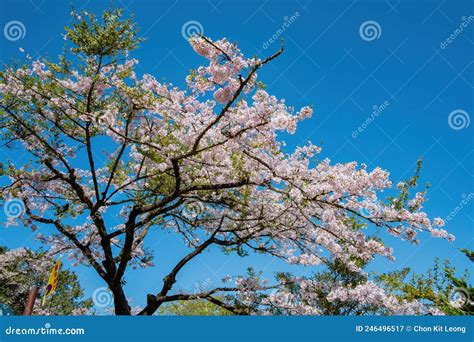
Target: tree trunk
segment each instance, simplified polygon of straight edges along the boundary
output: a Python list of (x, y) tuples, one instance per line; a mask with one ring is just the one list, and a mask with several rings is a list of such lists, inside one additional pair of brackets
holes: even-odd
[(115, 314), (118, 315), (131, 315), (131, 309), (122, 287), (118, 286), (112, 289), (112, 290), (114, 297), (114, 302)]

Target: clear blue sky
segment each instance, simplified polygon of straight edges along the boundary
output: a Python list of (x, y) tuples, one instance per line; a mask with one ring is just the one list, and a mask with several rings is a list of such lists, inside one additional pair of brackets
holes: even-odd
[[(419, 157), (425, 159), (421, 182), (430, 182), (429, 200), (425, 207), (429, 215), (447, 217), (473, 190), (473, 124), (456, 131), (448, 125), (449, 113), (462, 109), (469, 120), (474, 114), (473, 100), (474, 72), (474, 23), (472, 1), (311, 1), (307, 0), (289, 1), (132, 1), (115, 1), (116, 6), (125, 8), (128, 14), (134, 14), (143, 34), (148, 39), (133, 55), (140, 60), (139, 73), (152, 73), (159, 78), (181, 86), (189, 69), (197, 67), (203, 60), (193, 52), (180, 32), (187, 21), (199, 21), (207, 35), (214, 39), (225, 37), (237, 42), (246, 55), (268, 55), (277, 50), (280, 43), (267, 43), (292, 15), (293, 21), (278, 38), (285, 38), (285, 54), (259, 74), (272, 94), (286, 98), (288, 104), (298, 107), (309, 104), (315, 107), (315, 115), (301, 126), (294, 136), (285, 136), (289, 149), (308, 140), (323, 146), (322, 155), (336, 162), (362, 161), (371, 168), (379, 166), (390, 171), (392, 179), (396, 182), (410, 176)], [(46, 55), (55, 58), (63, 46), (61, 34), (69, 19), (70, 7), (66, 1), (22, 0), (2, 0), (0, 7), (0, 29), (13, 20), (22, 21), (26, 30), (25, 38), (12, 42), (0, 35), (0, 58), (4, 63), (15, 57), (22, 58), (19, 47), (23, 48), (33, 56)], [(467, 260), (456, 249), (473, 246), (473, 201), (469, 201), (448, 223), (447, 229), (458, 237), (453, 244), (424, 235), (418, 247), (389, 238), (398, 261), (377, 260), (371, 267), (379, 272), (408, 265), (418, 272), (426, 271), (435, 257), (450, 259), (459, 268), (469, 267)], [(192, 291), (197, 281), (217, 285), (222, 275), (243, 273), (246, 267), (252, 265), (270, 274), (279, 268), (280, 262), (253, 256), (244, 258), (224, 256), (213, 250), (188, 265), (178, 279), (178, 287)], [(162, 277), (185, 251), (178, 239), (170, 234), (155, 232), (149, 239), (148, 246), (156, 249), (155, 268), (130, 273), (127, 278), (127, 291), (133, 299), (133, 304), (143, 304), (145, 293), (152, 292), (160, 286)], [(36, 247), (31, 232), (16, 228), (0, 228), (0, 244), (14, 248), (26, 245)], [(81, 267), (76, 270), (89, 295), (103, 283), (94, 273)], [(359, 31), (361, 23), (374, 20), (378, 25), (379, 37), (373, 40), (363, 40)], [(81, 1), (73, 3), (76, 8), (98, 13), (107, 6), (107, 2)], [(0, 161), (18, 158), (21, 153), (14, 154), (0, 150)], [(353, 134), (369, 117), (375, 118), (361, 133)], [(386, 102), (385, 109), (377, 116), (372, 115), (373, 108)], [(296, 273), (301, 274), (312, 272), (311, 268), (297, 268)], [(467, 23), (462, 32), (455, 33), (463, 21)], [(451, 43), (443, 43), (452, 33), (454, 37)]]

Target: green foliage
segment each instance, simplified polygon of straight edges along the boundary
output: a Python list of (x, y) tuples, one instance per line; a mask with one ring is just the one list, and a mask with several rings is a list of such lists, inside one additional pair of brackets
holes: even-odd
[(460, 249), (460, 251), (464, 253), (470, 260), (472, 262), (474, 262), (474, 252), (466, 249)]
[(168, 303), (163, 305), (159, 308), (158, 315), (197, 316), (217, 316), (234, 315), (229, 311), (205, 300), (199, 299), (191, 300), (179, 301)]
[[(474, 311), (473, 301), (474, 297), (474, 288), (468, 283), (469, 275), (467, 269), (461, 277), (456, 276), (456, 270), (447, 259), (441, 263), (439, 259), (435, 259), (434, 266), (428, 270), (425, 274), (410, 274), (410, 269), (407, 268), (378, 276), (377, 279), (386, 290), (401, 299), (411, 300), (419, 300), (437, 308), (448, 315), (472, 315)], [(471, 257), (473, 252), (468, 250), (462, 250), (472, 261)]]
[(90, 309), (93, 305), (92, 299), (81, 300), (84, 295), (84, 291), (79, 283), (77, 275), (73, 272), (68, 270), (63, 270), (59, 272), (58, 279), (58, 286), (55, 293), (50, 297), (48, 299), (47, 303), (45, 304), (52, 315), (71, 315), (75, 309)]
[[(416, 167), (415, 172), (412, 177), (405, 180), (399, 187), (400, 191), (397, 197), (388, 197), (389, 202), (395, 209), (400, 210), (404, 208), (412, 212), (414, 212), (420, 208), (417, 206), (408, 206), (408, 202), (410, 198), (410, 193), (412, 190), (417, 188), (419, 179), (421, 174), (422, 166), (422, 159), (418, 159)], [(426, 193), (430, 185), (427, 183), (423, 192)]]
[[(42, 298), (44, 288), (48, 280), (49, 274), (55, 261), (51, 259), (45, 260), (45, 252), (34, 253), (28, 250), (27, 257), (14, 260), (5, 267), (2, 271), (13, 275), (12, 280), (6, 281), (2, 276), (0, 286), (0, 303), (5, 303), (11, 307), (16, 315), (21, 315), (25, 307), (29, 290), (33, 286), (38, 286), (40, 290), (38, 294), (38, 299)], [(49, 297), (44, 307), (39, 307), (39, 299), (34, 309), (34, 313), (40, 310), (42, 314), (63, 315), (72, 315), (76, 309), (88, 309), (92, 307), (92, 299), (82, 300), (84, 292), (78, 281), (77, 275), (71, 271), (62, 269), (59, 273), (57, 289), (53, 295)], [(7, 248), (0, 246), (0, 256), (7, 252)]]
[[(303, 298), (298, 299), (303, 301), (303, 304), (311, 306), (317, 309), (323, 315), (353, 315), (376, 314), (385, 314), (384, 309), (378, 306), (365, 305), (361, 305), (355, 302), (330, 301), (327, 299), (328, 295), (335, 286), (355, 287), (360, 284), (367, 282), (368, 278), (366, 275), (351, 270), (341, 261), (336, 260), (328, 263), (326, 269), (314, 274), (310, 278), (315, 285), (311, 290), (315, 293), (310, 302)], [(284, 284), (285, 289), (297, 298), (301, 289), (297, 283), (291, 282), (294, 277), (291, 273), (277, 273), (276, 277), (280, 284)], [(288, 314), (279, 307), (271, 307), (272, 314), (277, 315)]]
[(89, 14), (83, 11), (80, 15), (74, 13), (76, 20), (73, 22), (72, 27), (66, 27), (67, 37), (76, 45), (71, 51), (75, 53), (81, 52), (88, 56), (106, 56), (113, 57), (121, 53), (135, 49), (143, 39), (138, 37), (138, 30), (132, 18), (122, 20), (122, 10), (118, 9), (112, 9), (104, 12), (102, 16), (102, 22), (96, 18), (94, 14)]
[[(368, 279), (366, 275), (351, 270), (343, 263), (337, 260), (330, 262), (326, 270), (314, 274), (313, 279), (318, 283), (323, 284), (323, 285), (315, 289), (318, 300), (318, 309), (325, 315), (351, 315), (374, 314), (379, 313), (380, 308), (357, 305), (350, 303), (337, 301), (331, 302), (327, 300), (327, 295), (332, 289), (334, 285), (339, 284), (349, 287), (354, 287), (361, 283), (365, 283)], [(360, 260), (359, 266), (363, 266)]]

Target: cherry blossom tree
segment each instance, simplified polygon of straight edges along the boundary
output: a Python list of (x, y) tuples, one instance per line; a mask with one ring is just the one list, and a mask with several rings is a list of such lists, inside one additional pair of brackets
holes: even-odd
[[(388, 172), (378, 168), (371, 170), (357, 162), (335, 163), (318, 157), (321, 148), (310, 143), (289, 152), (279, 137), (282, 132), (295, 133), (299, 121), (312, 116), (312, 107), (295, 109), (269, 93), (258, 79), (258, 72), (283, 53), (283, 47), (267, 58), (245, 57), (235, 44), (226, 39), (215, 40), (202, 36), (192, 36), (189, 41), (192, 49), (202, 57), (203, 64), (188, 75), (186, 89), (160, 82), (150, 74), (138, 75), (135, 71), (138, 61), (129, 55), (141, 42), (133, 20), (123, 18), (120, 10), (110, 10), (97, 19), (93, 14), (72, 12), (73, 22), (64, 35), (68, 47), (57, 61), (27, 57), (27, 64), (7, 66), (0, 74), (0, 136), (5, 148), (26, 151), (31, 158), (24, 164), (5, 163), (0, 173), (9, 180), (0, 193), (9, 225), (22, 225), (38, 232), (38, 239), (46, 245), (50, 254), (66, 253), (73, 262), (93, 267), (113, 294), (115, 314), (128, 316), (132, 312), (124, 288), (125, 277), (131, 268), (151, 267), (153, 251), (146, 248), (148, 234), (151, 230), (174, 232), (190, 250), (165, 276), (160, 291), (146, 295), (146, 304), (139, 314), (152, 315), (162, 304), (180, 300), (205, 300), (236, 314), (272, 314), (270, 307), (279, 308), (286, 314), (321, 314), (313, 301), (317, 281), (295, 277), (280, 277), (276, 283), (268, 283), (255, 273), (228, 277), (233, 284), (195, 293), (176, 292), (174, 285), (181, 270), (198, 255), (213, 246), (220, 247), (224, 253), (261, 253), (291, 264), (322, 267), (336, 261), (352, 272), (363, 272), (361, 265), (369, 262), (377, 255), (392, 259), (392, 249), (373, 234), (383, 231), (416, 244), (419, 232), (452, 240), (445, 230), (438, 228), (445, 223), (439, 218), (432, 220), (422, 210), (426, 192), (419, 192), (409, 199), (413, 183), (399, 183), (400, 197), (386, 199), (381, 192), (392, 187)], [(399, 301), (368, 280), (357, 284), (335, 284), (327, 297), (328, 301), (348, 300), (387, 307), (390, 313), (415, 313), (423, 310), (419, 303)], [(16, 212), (10, 208), (20, 206)]]

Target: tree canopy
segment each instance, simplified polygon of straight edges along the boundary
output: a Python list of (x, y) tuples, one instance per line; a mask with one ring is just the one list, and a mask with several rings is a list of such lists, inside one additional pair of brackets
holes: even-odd
[[(10, 225), (22, 225), (38, 231), (38, 239), (48, 246), (48, 253), (64, 253), (77, 263), (93, 267), (113, 293), (115, 314), (130, 315), (131, 310), (124, 286), (128, 272), (135, 267), (153, 267), (153, 251), (146, 247), (150, 230), (171, 232), (180, 237), (189, 250), (167, 273), (159, 291), (145, 295), (147, 302), (140, 314), (152, 315), (163, 304), (176, 301), (204, 300), (235, 314), (264, 314), (278, 311), (287, 314), (321, 314), (325, 312), (317, 303), (320, 280), (280, 274), (276, 283), (267, 282), (254, 270), (245, 275), (232, 275), (225, 285), (197, 293), (183, 293), (175, 290), (174, 285), (181, 270), (198, 255), (215, 245), (225, 254), (261, 253), (297, 265), (339, 268), (351, 275), (352, 281), (338, 281), (324, 291), (327, 302), (351, 301), (369, 307), (379, 306), (388, 314), (424, 313), (428, 310), (421, 301), (398, 298), (364, 277), (363, 267), (377, 256), (392, 259), (393, 251), (380, 237), (387, 233), (416, 244), (420, 234), (453, 240), (452, 236), (440, 227), (445, 224), (441, 218), (430, 219), (423, 209), (426, 191), (416, 191), (418, 176), (393, 186), (388, 172), (378, 167), (372, 170), (357, 162), (337, 163), (319, 157), (321, 148), (310, 143), (289, 152), (281, 138), (281, 132), (295, 133), (298, 123), (313, 116), (310, 105), (297, 110), (269, 93), (258, 78), (259, 71), (283, 53), (284, 47), (267, 57), (245, 57), (236, 44), (226, 39), (215, 40), (199, 35), (189, 38), (192, 49), (202, 57), (203, 64), (190, 72), (184, 89), (159, 81), (150, 74), (138, 75), (135, 70), (138, 61), (131, 56), (141, 41), (134, 21), (123, 18), (121, 10), (109, 10), (99, 19), (93, 14), (73, 12), (73, 25), (65, 29), (67, 48), (57, 61), (44, 58), (11, 65), (0, 72), (0, 139), (8, 149), (21, 148), (29, 154), (29, 161), (19, 166), (10, 162), (3, 166), (1, 174), (9, 180), (0, 193)], [(384, 197), (382, 191), (397, 188), (400, 196)]]

